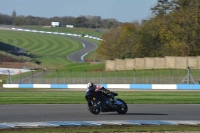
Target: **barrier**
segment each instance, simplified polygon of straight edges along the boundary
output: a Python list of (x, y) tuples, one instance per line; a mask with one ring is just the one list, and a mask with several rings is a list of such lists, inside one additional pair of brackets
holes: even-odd
[[(200, 90), (200, 84), (99, 84), (102, 86), (109, 89), (123, 89), (128, 90), (126, 89), (137, 90)], [(87, 84), (3, 84), (3, 88), (42, 88), (61, 89), (85, 89), (87, 88)]]
[[(39, 33), (52, 34), (64, 35), (75, 36), (81, 37), (83, 35), (75, 34), (66, 33), (56, 32), (49, 32), (45, 31), (31, 30), (26, 29), (12, 28), (12, 30), (16, 30), (21, 31), (30, 32)], [(101, 40), (99, 41), (103, 40), (100, 38), (87, 35), (84, 36), (84, 37), (93, 39), (97, 40)]]
[[(17, 68), (0, 68), (0, 74), (5, 75), (14, 75), (22, 73), (31, 72), (36, 70), (21, 69)], [(10, 63), (10, 65), (11, 65), (11, 64)]]
[(130, 59), (132, 58), (110, 60), (106, 60), (106, 64), (105, 69), (107, 71), (124, 70), (143, 69), (170, 69), (187, 69), (188, 67), (192, 69), (200, 69), (200, 56), (187, 57), (169, 56), (165, 56), (164, 58), (158, 57), (150, 57), (138, 58)]

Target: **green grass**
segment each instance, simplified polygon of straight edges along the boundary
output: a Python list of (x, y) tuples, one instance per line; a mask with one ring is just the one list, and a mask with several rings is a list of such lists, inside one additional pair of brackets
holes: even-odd
[(73, 63), (75, 64), (71, 64), (64, 68), (58, 70), (63, 72), (66, 73), (64, 72), (69, 72), (69, 70), (74, 71), (78, 71), (80, 74), (81, 70), (83, 73), (85, 70), (88, 71), (96, 71), (94, 70), (99, 71), (101, 69), (103, 69), (104, 71), (105, 67), (105, 63), (89, 64), (91, 63)]
[[(37, 61), (41, 62), (41, 66), (48, 69), (57, 69), (61, 68), (70, 64), (72, 64), (72, 62), (67, 59), (67, 56), (71, 53), (78, 50), (82, 49), (82, 45), (79, 41), (72, 40), (61, 35), (54, 35), (35, 33), (24, 32), (14, 31), (8, 31), (0, 30), (0, 42), (1, 42), (25, 49), (27, 51), (32, 55), (33, 61)], [(83, 33), (87, 33), (93, 36), (100, 36), (104, 33), (102, 32), (97, 32), (93, 29), (81, 28), (72, 28), (74, 29), (68, 28), (55, 27), (53, 28), (44, 28), (40, 26), (24, 26), (26, 27), (21, 27), (23, 28), (39, 30), (42, 30), (55, 32), (76, 33), (76, 34)], [(103, 60), (97, 55), (96, 50), (92, 51), (92, 52), (85, 56), (85, 59), (91, 59), (95, 60), (100, 59), (99, 61), (106, 61), (104, 60)], [(85, 39), (93, 42), (99, 46), (101, 42), (93, 39), (83, 38)]]
[(69, 126), (65, 127), (47, 128), (35, 128), (27, 129), (23, 128), (13, 129), (0, 129), (0, 132), (3, 133), (23, 133), (21, 132), (28, 133), (66, 133), (70, 132), (71, 133), (73, 132), (78, 133), (76, 132), (83, 133), (100, 133), (120, 132), (142, 132), (148, 132), (146, 133), (153, 132), (162, 132), (169, 131), (172, 133), (177, 131), (188, 132), (196, 131), (200, 131), (200, 126), (198, 125), (191, 126), (187, 125), (179, 125), (167, 126), (159, 125), (161, 126), (145, 125), (140, 126), (136, 125), (126, 125), (118, 126), (120, 125), (109, 126), (103, 125), (105, 126)]
[(0, 86), (0, 87), (4, 86), (2, 85), (7, 83), (6, 82), (7, 76), (3, 75), (0, 75), (0, 81), (1, 79)]
[[(58, 27), (46, 28), (39, 26), (25, 26), (21, 28), (32, 29), (44, 31), (58, 32), (71, 33), (76, 34), (80, 34), (80, 36), (83, 32), (86, 36), (86, 34), (93, 36), (100, 37), (105, 33), (101, 32), (97, 32), (93, 29), (87, 28), (68, 28)], [(105, 59), (102, 59), (104, 58), (98, 56), (96, 52), (96, 50), (95, 50), (91, 52), (84, 57), (87, 60), (91, 59), (94, 60), (105, 61)], [(98, 46), (99, 46), (101, 42), (97, 40), (87, 38), (83, 38), (90, 41), (94, 43)]]
[[(61, 89), (7, 89), (3, 88), (5, 89), (1, 89), (0, 98), (0, 104), (85, 104), (86, 102), (85, 97), (84, 99), (85, 93), (85, 91), (69, 91)], [(126, 103), (131, 104), (200, 104), (200, 93), (193, 91), (187, 92), (189, 91), (123, 91), (117, 91), (119, 95), (115, 98), (120, 98), (124, 100)]]
[(42, 62), (41, 65), (47, 68), (59, 68), (67, 65), (73, 63), (67, 59), (67, 55), (68, 55), (73, 52), (79, 50), (83, 47), (81, 43), (80, 42), (69, 39), (63, 36), (34, 33), (23, 32), (15, 31), (4, 31), (0, 30), (0, 35), (1, 33), (0, 40), (1, 42), (22, 48), (26, 50), (30, 53), (34, 60), (36, 60)]

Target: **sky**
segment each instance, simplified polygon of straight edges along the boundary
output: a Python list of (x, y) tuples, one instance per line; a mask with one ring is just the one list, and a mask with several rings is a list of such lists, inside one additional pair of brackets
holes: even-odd
[(106, 19), (113, 18), (121, 22), (126, 22), (141, 21), (141, 20), (150, 18), (152, 15), (150, 8), (155, 6), (157, 2), (157, 0), (0, 0), (0, 13), (3, 14), (11, 15), (14, 10), (16, 11), (17, 15), (22, 15), (27, 16), (29, 15), (41, 17), (48, 17), (46, 18), (58, 16), (61, 17), (66, 16), (77, 17), (82, 15), (85, 16), (89, 15), (92, 16), (99, 16), (103, 19)]

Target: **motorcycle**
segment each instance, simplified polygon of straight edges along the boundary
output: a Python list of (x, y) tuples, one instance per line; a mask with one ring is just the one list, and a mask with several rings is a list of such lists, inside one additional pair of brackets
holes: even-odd
[(119, 95), (118, 94), (114, 92), (111, 91), (109, 95), (108, 95), (101, 91), (96, 91), (93, 89), (88, 88), (85, 95), (85, 98), (87, 101), (88, 110), (93, 114), (97, 115), (101, 112), (117, 112), (119, 114), (126, 114), (128, 110), (128, 107), (126, 103), (121, 99), (117, 99), (114, 97)]

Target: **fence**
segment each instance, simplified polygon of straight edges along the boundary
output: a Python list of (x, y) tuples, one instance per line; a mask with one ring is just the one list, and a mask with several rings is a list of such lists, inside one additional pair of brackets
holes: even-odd
[(117, 71), (108, 71), (110, 72), (100, 70), (96, 71), (86, 71), (88, 70), (80, 71), (72, 71), (60, 72), (57, 70), (49, 71), (33, 72), (35, 71), (24, 73), (23, 73), (16, 75), (9, 75), (8, 78), (7, 83), (14, 84), (85, 84), (90, 81), (91, 81), (98, 84), (179, 84), (183, 83), (188, 84), (199, 84), (200, 82), (200, 70), (198, 69), (157, 69), (139, 70), (133, 69), (135, 70)]

